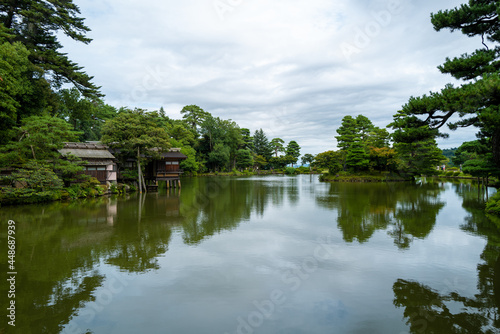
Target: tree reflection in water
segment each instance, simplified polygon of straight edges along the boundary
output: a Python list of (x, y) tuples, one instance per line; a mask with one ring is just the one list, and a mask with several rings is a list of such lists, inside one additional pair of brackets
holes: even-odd
[(461, 228), (469, 233), (484, 237), (488, 241), (481, 255), (482, 263), (477, 265), (478, 277), (477, 289), (480, 291), (471, 298), (462, 296), (458, 292), (444, 293), (435, 290), (428, 286), (412, 280), (398, 279), (393, 286), (394, 296), (394, 306), (404, 308), (404, 315), (412, 333), (498, 333), (500, 329), (499, 311), (500, 307), (500, 229), (485, 216), (484, 211), (484, 198), (478, 195), (477, 187), (466, 183), (457, 183), (452, 185), (457, 193), (463, 198), (462, 206), (469, 214)]
[(444, 207), (445, 203), (439, 199), (439, 195), (444, 189), (440, 183), (422, 182), (412, 186), (409, 192), (407, 183), (384, 183), (368, 184), (332, 183), (328, 194), (316, 197), (318, 205), (331, 209), (335, 209), (338, 213), (337, 222), (338, 228), (342, 231), (344, 241), (351, 242), (356, 240), (361, 243), (368, 241), (377, 230), (387, 230), (389, 235), (393, 238), (396, 246), (401, 249), (408, 248), (414, 238), (426, 238), (434, 227), (438, 213)]

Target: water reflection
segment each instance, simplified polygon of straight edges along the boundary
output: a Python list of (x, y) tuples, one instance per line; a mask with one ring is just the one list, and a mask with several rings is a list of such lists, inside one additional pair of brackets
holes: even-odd
[(430, 182), (421, 182), (411, 187), (412, 191), (408, 191), (408, 184), (402, 183), (353, 184), (345, 183), (332, 183), (327, 194), (319, 195), (316, 199), (319, 206), (336, 210), (338, 215), (337, 220), (338, 228), (342, 231), (344, 240), (351, 243), (356, 240), (361, 243), (368, 241), (373, 235), (376, 230), (388, 230), (388, 234), (394, 239), (395, 245), (401, 249), (409, 248), (411, 241), (415, 238), (425, 238), (431, 231), (436, 222), (437, 215), (445, 204), (439, 197), (444, 188), (442, 184)]
[(267, 206), (271, 203), (273, 207), (281, 207), (286, 193), (291, 203), (298, 201), (297, 180), (289, 177), (285, 183), (281, 177), (276, 178), (197, 178), (185, 180), (182, 191), (180, 212), (183, 219), (183, 230), (185, 244), (197, 244), (209, 237), (222, 231), (235, 229), (242, 221), (248, 221), (253, 213), (259, 216), (263, 216)]
[[(45, 205), (4, 208), (0, 209), (0, 221), (14, 219), (17, 224), (17, 241), (18, 285), (21, 290), (17, 297), (18, 309), (18, 333), (58, 333), (78, 314), (82, 315), (109, 284), (111, 268), (125, 275), (143, 277), (171, 268), (161, 261), (163, 255), (176, 254), (176, 271), (183, 272), (178, 281), (172, 280), (176, 290), (198, 288), (197, 293), (215, 301), (224, 293), (231, 296), (229, 309), (245, 308), (247, 304), (252, 305), (252, 293), (278, 284), (279, 280), (272, 280), (273, 274), (284, 262), (303, 258), (302, 246), (314, 249), (318, 231), (325, 231), (333, 222), (337, 228), (332, 234), (333, 239), (360, 246), (343, 249), (344, 244), (334, 245), (346, 255), (337, 262), (326, 262), (311, 275), (311, 281), (305, 282), (294, 315), (310, 314), (308, 321), (323, 317), (328, 326), (335, 326), (330, 313), (340, 304), (355, 312), (357, 290), (350, 291), (354, 296), (351, 301), (330, 282), (342, 283), (345, 276), (354, 279), (366, 276), (355, 269), (362, 268), (363, 255), (373, 260), (370, 241), (376, 240), (385, 253), (378, 253), (380, 262), (388, 253), (401, 256), (399, 264), (412, 261), (412, 257), (404, 257), (417, 247), (414, 239), (427, 239), (437, 224), (437, 218), (445, 206), (444, 193), (451, 188), (462, 200), (465, 216), (460, 216), (460, 230), (488, 241), (481, 255), (482, 262), (478, 266), (478, 294), (462, 295), (455, 291), (441, 291), (428, 283), (394, 274), (382, 284), (375, 277), (389, 276), (398, 265), (380, 265), (386, 270), (381, 274), (373, 272), (370, 276), (374, 287), (386, 286), (390, 290), (384, 294), (393, 312), (391, 285), (393, 285), (394, 305), (402, 309), (412, 332), (455, 333), (480, 330), (485, 326), (497, 328), (500, 284), (500, 230), (482, 214), (482, 203), (477, 201), (477, 188), (459, 183), (450, 185), (437, 182), (421, 182), (417, 184), (366, 184), (320, 183), (308, 177), (223, 178), (196, 178), (183, 180), (183, 189), (168, 189), (159, 193)], [(182, 252), (193, 252), (191, 259), (204, 252), (203, 246), (220, 234), (227, 244), (237, 240), (247, 243), (240, 256), (256, 245), (266, 249), (251, 253), (252, 261), (224, 258), (225, 244), (211, 245), (214, 257), (233, 264), (216, 272), (186, 269)], [(309, 282), (314, 287), (328, 286), (330, 290), (317, 290), (318, 297), (330, 293), (335, 296), (335, 304), (322, 304), (305, 288)], [(281, 215), (287, 218), (247, 238), (240, 232), (253, 233), (255, 225), (268, 224)], [(244, 281), (249, 276), (266, 287), (257, 284), (250, 290)], [(233, 291), (220, 290), (212, 296), (213, 286), (231, 286)], [(7, 257), (0, 257), (1, 270), (7, 273)], [(311, 299), (312, 308), (304, 310), (302, 297)], [(279, 241), (267, 249), (265, 237)], [(178, 291), (177, 300), (182, 304), (185, 291)], [(7, 289), (6, 280), (0, 280), (1, 293)], [(293, 317), (287, 318), (283, 308), (283, 323), (288, 325)], [(240, 291), (245, 300), (236, 300), (234, 291)], [(6, 299), (1, 298), (0, 308), (7, 309)], [(376, 305), (380, 299), (371, 299), (367, 305)], [(313, 215), (317, 221), (303, 223)], [(202, 279), (204, 284), (188, 284)], [(7, 238), (0, 234), (2, 246)], [(189, 274), (208, 273), (213, 276)], [(198, 297), (189, 295), (190, 301)]]
[[(16, 297), (17, 310), (16, 329), (18, 333), (58, 333), (74, 314), (86, 303), (95, 300), (94, 293), (103, 283), (105, 277), (98, 269), (101, 260), (129, 272), (142, 272), (158, 268), (157, 257), (168, 249), (172, 226), (180, 223), (180, 219), (165, 214), (179, 211), (178, 196), (171, 199), (166, 197), (155, 201), (148, 201), (133, 196), (126, 199), (107, 198), (67, 203), (55, 203), (48, 205), (1, 208), (0, 217), (2, 223), (13, 218), (16, 222), (16, 238), (17, 242), (16, 267), (18, 273), (16, 283), (20, 290)], [(2, 272), (7, 272), (6, 257), (1, 257)], [(6, 280), (1, 280), (0, 291), (7, 291)], [(2, 298), (1, 308), (6, 310), (8, 301)], [(7, 237), (2, 234), (2, 246)]]
[[(225, 230), (233, 230), (241, 222), (249, 219), (252, 213), (262, 216), (269, 202), (278, 207), (282, 203), (285, 193), (293, 198), (297, 197), (293, 190), (285, 192), (286, 185), (281, 182), (243, 179), (241, 183), (237, 179), (221, 178), (208, 179), (196, 178), (185, 181), (182, 190), (172, 189), (153, 194), (109, 198), (105, 197), (91, 200), (5, 208), (0, 211), (1, 222), (13, 219), (17, 222), (17, 258), (18, 268), (17, 285), (23, 289), (17, 297), (18, 316), (16, 329), (21, 333), (58, 333), (86, 303), (95, 301), (95, 293), (107, 277), (98, 271), (101, 261), (129, 273), (143, 273), (159, 268), (158, 257), (167, 252), (173, 229), (181, 228), (186, 244), (197, 244), (206, 238)], [(6, 257), (1, 257), (1, 270), (7, 272)], [(1, 291), (7, 291), (6, 280), (0, 282)], [(6, 310), (8, 301), (2, 298), (1, 308)], [(6, 244), (6, 236), (2, 234), (2, 244)]]
[(454, 291), (440, 291), (429, 286), (413, 280), (399, 279), (393, 285), (395, 307), (404, 308), (404, 316), (410, 328), (411, 333), (498, 333), (500, 326), (499, 312), (500, 308), (500, 228), (489, 220), (484, 213), (484, 197), (472, 183), (456, 182), (451, 185), (454, 190), (463, 199), (462, 206), (469, 214), (464, 218), (465, 223), (461, 225), (461, 229), (471, 234), (485, 238), (487, 243), (480, 257), (482, 261), (477, 267), (477, 286), (478, 292), (472, 296), (462, 295), (458, 289), (450, 289)]

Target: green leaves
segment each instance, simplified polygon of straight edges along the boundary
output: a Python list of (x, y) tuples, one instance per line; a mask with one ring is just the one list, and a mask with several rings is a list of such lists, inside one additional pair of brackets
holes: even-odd
[(275, 157), (278, 157), (278, 152), (282, 152), (283, 153), (285, 152), (284, 143), (285, 143), (283, 139), (279, 138), (275, 138), (271, 140), (270, 145), (272, 149), (275, 153)]
[(0, 166), (19, 166), (31, 159), (41, 161), (52, 161), (59, 158), (60, 155), (57, 150), (63, 148), (64, 142), (75, 141), (80, 133), (73, 131), (72, 126), (62, 119), (48, 116), (33, 116), (25, 119), (21, 127), (15, 129), (15, 136), (16, 140), (0, 148)]
[(262, 156), (263, 157), (268, 161), (272, 156), (273, 149), (266, 135), (262, 129), (260, 129), (255, 131), (253, 139), (254, 148), (254, 152), (258, 155)]
[(292, 168), (294, 163), (297, 163), (300, 154), (300, 148), (299, 144), (295, 141), (290, 141), (287, 146), (286, 149), (286, 155), (292, 157), (291, 162), (292, 160)]
[(183, 118), (189, 123), (194, 130), (210, 116), (212, 116), (207, 112), (203, 110), (203, 109), (196, 105), (189, 105), (185, 107), (181, 110), (181, 114), (183, 114)]
[[(463, 127), (474, 126), (480, 129), (478, 136), (491, 144), (492, 161), (500, 168), (500, 114), (499, 110), (500, 102), (500, 47), (496, 44), (491, 50), (487, 43), (500, 43), (500, 5), (498, 1), (489, 0), (483, 1), (472, 1), (450, 10), (443, 10), (431, 15), (431, 21), (437, 31), (442, 29), (459, 30), (464, 34), (470, 37), (481, 37), (484, 48), (479, 49), (470, 54), (464, 54), (453, 59), (447, 58), (445, 63), (439, 67), (442, 73), (450, 74), (457, 79), (461, 79), (469, 82), (457, 87), (450, 84), (440, 91), (416, 98), (412, 97), (397, 117), (405, 118), (408, 126), (402, 127), (398, 120), (392, 124), (393, 128), (406, 129), (410, 127), (417, 129), (410, 135), (414, 137), (419, 130), (423, 128), (423, 124), (411, 125), (411, 123), (421, 122), (433, 129), (438, 129), (445, 125), (454, 130)], [(409, 143), (404, 138), (405, 133), (409, 135), (410, 131), (402, 131), (394, 137), (402, 142)], [(460, 120), (451, 120), (458, 115)], [(425, 118), (415, 119), (421, 116)]]
[(88, 44), (92, 40), (85, 35), (91, 30), (84, 24), (84, 19), (79, 17), (80, 11), (72, 0), (62, 1), (13, 0), (0, 2), (0, 24), (7, 28), (17, 41), (21, 41), (30, 52), (29, 57), (30, 62), (43, 70), (46, 76), (50, 77), (54, 89), (58, 89), (65, 83), (73, 84), (84, 96), (96, 98), (102, 96), (99, 92), (99, 88), (91, 82), (92, 78), (84, 72), (82, 67), (68, 59), (65, 53), (58, 52), (62, 47), (57, 38), (57, 33), (62, 33), (76, 41)]
[(125, 156), (135, 156), (138, 148), (143, 154), (147, 154), (150, 157), (155, 157), (162, 151), (166, 151), (171, 147), (168, 134), (164, 127), (160, 126), (160, 119), (157, 113), (148, 113), (139, 109), (134, 110), (126, 110), (120, 113), (114, 118), (106, 122), (102, 130), (103, 133), (102, 142), (107, 144), (112, 148), (120, 150), (120, 155)]
[[(7, 42), (0, 44), (0, 131), (1, 135), (0, 144), (7, 139), (7, 132), (14, 127), (23, 114), (29, 113), (34, 114), (40, 112), (40, 107), (44, 107), (44, 98), (40, 98), (39, 94), (43, 94), (45, 79), (39, 79), (43, 72), (31, 64), (28, 58), (29, 52), (21, 43), (17, 42), (13, 44)], [(38, 96), (37, 106), (32, 109), (30, 104), (25, 101)]]

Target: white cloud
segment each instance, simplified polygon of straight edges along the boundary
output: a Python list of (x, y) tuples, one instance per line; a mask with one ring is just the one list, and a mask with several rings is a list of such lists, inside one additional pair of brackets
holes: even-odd
[[(106, 95), (106, 102), (117, 107), (125, 106), (146, 108), (152, 110), (164, 106), (171, 117), (180, 118), (180, 109), (186, 104), (197, 104), (216, 116), (233, 119), (241, 126), (253, 130), (263, 128), (270, 138), (280, 137), (286, 140), (297, 140), (302, 147), (302, 153), (317, 153), (334, 148), (335, 130), (345, 114), (365, 114), (378, 126), (384, 126), (391, 122), (392, 116), (409, 98), (442, 88), (451, 78), (440, 74), (436, 67), (446, 59), (480, 47), (480, 41), (466, 38), (459, 33), (435, 32), (430, 22), (430, 13), (460, 5), (463, 1), (414, 1), (380, 0), (376, 1), (282, 0), (269, 1), (259, 0), (191, 0), (183, 1), (77, 0), (94, 40), (89, 46), (63, 40), (69, 56), (85, 68)], [(467, 136), (455, 135), (441, 143), (443, 147), (457, 146), (465, 139), (471, 139), (473, 132), (467, 130)], [(216, 10), (215, 3), (233, 4), (224, 11)]]

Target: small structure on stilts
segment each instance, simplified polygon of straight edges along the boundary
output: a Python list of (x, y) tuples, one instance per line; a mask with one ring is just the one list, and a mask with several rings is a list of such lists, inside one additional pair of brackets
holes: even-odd
[(149, 163), (146, 168), (146, 179), (148, 190), (150, 189), (154, 191), (158, 189), (158, 182), (165, 181), (167, 189), (172, 188), (181, 188), (180, 176), (182, 175), (183, 171), (180, 167), (180, 163), (188, 157), (181, 153), (179, 148), (173, 148), (166, 152), (161, 154), (160, 159), (154, 160)]

